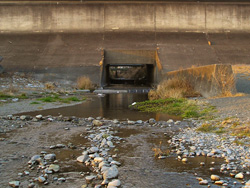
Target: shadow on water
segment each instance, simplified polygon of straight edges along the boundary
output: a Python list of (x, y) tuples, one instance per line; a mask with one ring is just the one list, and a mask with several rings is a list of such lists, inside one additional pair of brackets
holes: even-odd
[(152, 113), (138, 112), (139, 111), (129, 109), (129, 105), (130, 105), (134, 102), (139, 102), (144, 101), (148, 99), (147, 94), (122, 93), (120, 94), (107, 94), (101, 97), (92, 97), (92, 100), (88, 100), (80, 104), (72, 106), (58, 108), (38, 111), (26, 113), (28, 115), (36, 116), (37, 114), (57, 116), (60, 115), (66, 116), (87, 117), (103, 117), (107, 119), (130, 120), (142, 120), (144, 121), (154, 117), (157, 121), (162, 120), (170, 120), (168, 119), (180, 120), (181, 118), (177, 116), (171, 116), (167, 114), (156, 113)]

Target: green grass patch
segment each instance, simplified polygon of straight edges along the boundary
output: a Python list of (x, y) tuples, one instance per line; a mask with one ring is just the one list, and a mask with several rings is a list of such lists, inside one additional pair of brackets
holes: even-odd
[(52, 94), (52, 95), (37, 99), (38, 101), (45, 102), (49, 102), (47, 103), (54, 102), (68, 103), (73, 102), (78, 102), (86, 100), (86, 98), (79, 99), (79, 98), (74, 96), (72, 97), (63, 98), (61, 97), (57, 94)]
[(4, 100), (16, 98), (21, 99), (28, 99), (28, 98), (25, 93), (23, 93), (20, 95), (11, 95), (0, 92), (0, 100)]
[(35, 101), (33, 102), (29, 103), (33, 105), (38, 104), (42, 104), (39, 102)]
[(14, 98), (14, 96), (6, 94), (5, 94), (1, 92), (0, 95), (0, 100), (6, 100), (12, 98)]
[(183, 98), (177, 98), (179, 99), (173, 98), (169, 98), (165, 99), (151, 100), (150, 101), (139, 102), (134, 105), (130, 105), (130, 108), (136, 109), (143, 112), (157, 112), (166, 113), (170, 115), (175, 115), (180, 116), (184, 118), (198, 118), (205, 115), (206, 114), (211, 111), (211, 109), (204, 107), (202, 108), (198, 105), (197, 105), (195, 101), (190, 100)]

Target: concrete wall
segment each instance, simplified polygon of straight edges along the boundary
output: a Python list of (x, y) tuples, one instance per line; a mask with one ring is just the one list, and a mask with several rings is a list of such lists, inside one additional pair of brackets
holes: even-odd
[(221, 32), (225, 31), (246, 32), (250, 32), (250, 3), (173, 3), (169, 2), (153, 3), (148, 2), (126, 3), (122, 2), (116, 3), (82, 3), (78, 2), (73, 3), (67, 2), (56, 4), (56, 2), (48, 3), (0, 3), (0, 19), (1, 17), (0, 28), (0, 32), (85, 32), (118, 30), (121, 31), (183, 31), (202, 32), (206, 31)]

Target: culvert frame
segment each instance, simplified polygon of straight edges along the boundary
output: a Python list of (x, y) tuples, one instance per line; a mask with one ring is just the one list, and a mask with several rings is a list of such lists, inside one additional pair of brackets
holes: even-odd
[(100, 72), (101, 76), (100, 85), (103, 88), (116, 88), (123, 87), (121, 88), (140, 87), (151, 87), (157, 84), (161, 80), (162, 66), (160, 60), (158, 56), (158, 50), (107, 50), (102, 50), (102, 59), (100, 63), (101, 68)]

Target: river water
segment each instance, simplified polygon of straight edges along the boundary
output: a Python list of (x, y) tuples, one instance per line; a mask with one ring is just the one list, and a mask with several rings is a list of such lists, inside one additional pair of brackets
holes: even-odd
[(107, 119), (130, 120), (142, 120), (144, 121), (154, 117), (157, 121), (163, 120), (161, 121), (166, 121), (170, 119), (178, 120), (182, 119), (177, 116), (171, 116), (167, 114), (157, 113), (151, 113), (139, 112), (135, 110), (130, 109), (128, 106), (135, 102), (139, 102), (144, 101), (148, 99), (147, 94), (122, 93), (118, 94), (104, 94), (100, 96), (93, 96), (88, 99), (82, 103), (77, 105), (58, 108), (51, 109), (32, 112), (26, 113), (26, 114), (34, 116), (38, 114), (56, 116), (61, 115), (65, 116), (88, 117), (102, 117)]

